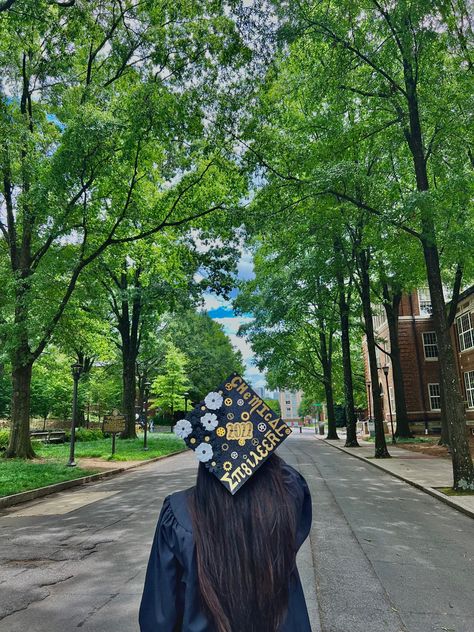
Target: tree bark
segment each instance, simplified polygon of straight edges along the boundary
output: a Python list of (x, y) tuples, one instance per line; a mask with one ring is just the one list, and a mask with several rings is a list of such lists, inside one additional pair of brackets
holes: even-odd
[(126, 421), (126, 429), (121, 438), (136, 438), (136, 434), (135, 427), (136, 423), (135, 414), (136, 390), (136, 355), (134, 351), (128, 347), (123, 345), (122, 348), (122, 359), (123, 365), (122, 372), (123, 394), (123, 402), (122, 400), (123, 411)]
[(347, 430), (345, 447), (359, 447), (357, 439), (357, 420), (355, 412), (353, 389), (353, 382), (350, 343), (349, 305), (345, 291), (343, 278), (338, 277), (339, 291), (339, 309), (341, 332), (341, 339), (344, 389), (345, 407), (347, 423)]
[(13, 388), (12, 399), (12, 408), (11, 412), (12, 424), (10, 435), (10, 442), (5, 454), (6, 458), (22, 458), (33, 459), (35, 455), (32, 445), (29, 432), (30, 426), (30, 402), (31, 388), (32, 362), (23, 363), (17, 359), (12, 370), (12, 384)]
[(327, 343), (325, 331), (319, 331), (320, 342), (321, 362), (323, 371), (326, 402), (328, 421), (328, 433), (326, 439), (333, 440), (339, 439), (337, 432), (336, 420), (334, 406), (334, 396), (332, 382), (332, 360), (330, 351)]
[(366, 336), (369, 366), (371, 381), (371, 388), (374, 420), (375, 426), (375, 458), (388, 458), (391, 456), (388, 451), (385, 438), (383, 422), (383, 415), (381, 403), (381, 392), (379, 384), (379, 379), (376, 355), (376, 350), (370, 294), (370, 280), (368, 272), (369, 266), (369, 254), (366, 250), (362, 250), (358, 255), (360, 279), (360, 289)]
[(395, 292), (390, 301), (390, 294), (388, 286), (385, 282), (383, 285), (384, 301), (384, 306), (386, 314), (389, 332), (390, 348), (390, 358), (391, 360), (396, 412), (396, 437), (412, 438), (414, 436), (410, 428), (408, 420), (402, 367), (400, 355), (399, 338), (398, 334), (399, 312), (400, 303), (402, 296), (402, 292)]
[[(467, 434), (463, 399), (460, 387), (444, 297), (435, 227), (431, 208), (422, 200), (420, 204), (421, 218), (421, 240), (431, 298), (433, 320), (437, 337), (440, 372), (440, 387), (443, 391), (442, 412), (447, 424), (452, 454), (454, 489), (474, 488), (474, 467), (470, 452)], [(409, 117), (409, 129), (405, 132), (407, 143), (412, 154), (417, 190), (424, 193), (430, 190), (426, 159), (424, 149), (416, 83), (410, 61), (405, 59), (404, 71)]]

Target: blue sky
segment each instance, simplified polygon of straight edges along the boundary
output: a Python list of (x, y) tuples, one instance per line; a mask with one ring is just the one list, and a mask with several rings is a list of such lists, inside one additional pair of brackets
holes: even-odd
[[(245, 377), (251, 382), (253, 386), (265, 386), (265, 376), (253, 365), (254, 355), (251, 346), (246, 340), (237, 336), (238, 330), (241, 324), (247, 323), (252, 320), (250, 315), (240, 316), (236, 315), (232, 307), (232, 298), (236, 298), (237, 290), (234, 290), (231, 294), (231, 300), (227, 301), (211, 292), (204, 295), (204, 308), (213, 319), (223, 326), (224, 331), (229, 337), (234, 347), (241, 351), (246, 366)], [(238, 273), (237, 275), (239, 280), (247, 280), (254, 277), (252, 256), (250, 252), (244, 250), (238, 264)]]

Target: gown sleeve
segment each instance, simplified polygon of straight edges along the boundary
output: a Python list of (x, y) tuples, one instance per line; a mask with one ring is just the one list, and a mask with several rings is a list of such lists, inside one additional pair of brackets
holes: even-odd
[(312, 508), (311, 495), (306, 481), (300, 473), (287, 463), (283, 461), (283, 470), (286, 481), (291, 493), (295, 500), (296, 506), (296, 518), (297, 522), (296, 539), (296, 551), (300, 548), (310, 532), (312, 521)]
[(311, 528), (312, 520), (312, 505), (310, 492), (305, 479), (298, 473), (301, 501), (300, 515), (297, 528), (296, 541), (297, 551), (299, 549), (308, 536)]
[(140, 632), (173, 632), (177, 629), (180, 618), (177, 591), (181, 573), (181, 567), (173, 551), (174, 533), (176, 522), (168, 497), (164, 502), (155, 533), (147, 568), (143, 593), (139, 613)]

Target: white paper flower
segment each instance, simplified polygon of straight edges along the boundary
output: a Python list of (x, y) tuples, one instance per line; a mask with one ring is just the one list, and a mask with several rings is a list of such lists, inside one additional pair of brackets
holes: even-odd
[(200, 462), (206, 462), (210, 460), (213, 456), (213, 452), (212, 447), (208, 444), (203, 442), (199, 444), (195, 450), (195, 454)]
[(211, 392), (205, 397), (204, 402), (207, 408), (211, 410), (217, 410), (222, 406), (223, 402), (223, 398), (221, 394), (217, 392)]
[(213, 413), (206, 413), (206, 414), (202, 416), (200, 420), (202, 424), (207, 431), (212, 431), (216, 428), (218, 424), (218, 420), (216, 415)]
[(187, 438), (192, 432), (192, 426), (190, 422), (186, 419), (182, 419), (177, 422), (174, 427), (174, 433), (179, 437), (183, 439)]

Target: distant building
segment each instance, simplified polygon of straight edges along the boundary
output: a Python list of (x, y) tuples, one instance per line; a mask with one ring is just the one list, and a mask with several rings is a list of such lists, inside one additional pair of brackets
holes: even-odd
[[(430, 293), (426, 287), (402, 296), (399, 319), (399, 342), (408, 418), (409, 422), (434, 425), (439, 426), (441, 415), (441, 400), (437, 340), (433, 322)], [(455, 321), (452, 327), (452, 336), (455, 349), (460, 384), (465, 401), (467, 423), (474, 426), (474, 285), (459, 295)], [(396, 410), (393, 386), (392, 370), (389, 356), (378, 348), (376, 352), (379, 369), (379, 383), (382, 395), (382, 406), (384, 419), (389, 421), (389, 397), (394, 419), (396, 421)], [(374, 333), (381, 349), (390, 350), (388, 326), (384, 310), (380, 308), (374, 318)], [(369, 399), (369, 416), (373, 408), (366, 342), (364, 337), (363, 346), (367, 395)], [(389, 366), (388, 381), (388, 393), (386, 380), (382, 367)]]
[(303, 393), (300, 391), (280, 390), (278, 393), (278, 398), (280, 406), (281, 416), (282, 420), (289, 422), (299, 422), (301, 418), (298, 413), (298, 409), (301, 403)]

